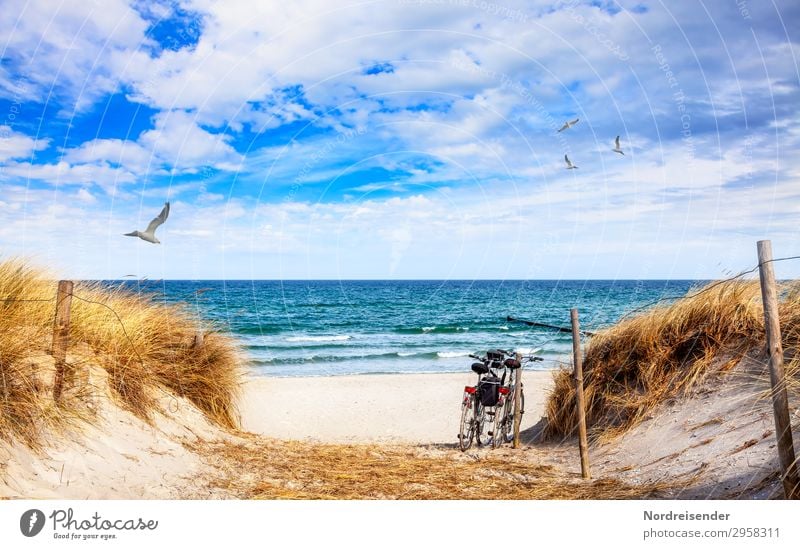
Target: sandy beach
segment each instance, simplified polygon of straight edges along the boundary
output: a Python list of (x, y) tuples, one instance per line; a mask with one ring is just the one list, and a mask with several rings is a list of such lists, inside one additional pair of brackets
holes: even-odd
[[(510, 462), (550, 491), (533, 494), (512, 483), (496, 492), (506, 498), (513, 487), (519, 497), (579, 497), (573, 479), (580, 473), (574, 438), (562, 444), (533, 442), (533, 428), (543, 416), (544, 402), (553, 384), (552, 371), (525, 371), (526, 411), (522, 426), (523, 450), (471, 448), (466, 454), (455, 449), (461, 391), (475, 380), (471, 374), (404, 374), (293, 378), (248, 377), (244, 380), (239, 408), (243, 430), (230, 432), (213, 425), (187, 400), (163, 394), (151, 424), (118, 407), (107, 391), (107, 376), (98, 368), (92, 368), (90, 377), (96, 412), (91, 424), (66, 436), (49, 436), (44, 454), (20, 444), (0, 444), (1, 498), (160, 498), (169, 499), (283, 497), (284, 492), (309, 498), (319, 496), (297, 484), (297, 478), (316, 479), (339, 497), (412, 497), (406, 491), (357, 485), (353, 493), (341, 480), (349, 474), (341, 467), (360, 467), (383, 482), (395, 478), (392, 467), (430, 467), (432, 477), (413, 498), (471, 497), (468, 487), (453, 493), (433, 479), (439, 471), (482, 463), (480, 472), (494, 483), (494, 469), (503, 470)], [(759, 397), (756, 362), (751, 367), (725, 377), (724, 383), (708, 382), (693, 398), (661, 404), (648, 419), (613, 442), (592, 446), (592, 468), (597, 477), (629, 482), (640, 491), (612, 493), (601, 487), (588, 497), (644, 497), (649, 485), (678, 486), (659, 497), (733, 497), (743, 492), (756, 497), (769, 497), (775, 492), (774, 461), (768, 400)], [(335, 454), (341, 468), (325, 476)], [(551, 478), (555, 473), (565, 484), (560, 489)], [(694, 487), (679, 487), (690, 477)]]
[[(243, 429), (259, 434), (280, 439), (343, 443), (360, 443), (383, 442), (428, 444), (454, 444), (457, 440), (461, 396), (465, 385), (474, 385), (477, 377), (470, 372), (454, 374), (402, 374), (283, 378), (273, 377), (250, 377), (244, 384), (240, 409)], [(541, 420), (546, 396), (552, 385), (552, 373), (548, 371), (525, 371), (524, 376), (526, 409), (521, 428), (523, 432)]]

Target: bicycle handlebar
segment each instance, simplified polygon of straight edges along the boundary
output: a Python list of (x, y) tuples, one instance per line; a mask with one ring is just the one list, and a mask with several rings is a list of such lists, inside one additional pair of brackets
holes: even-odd
[[(522, 356), (521, 358), (528, 361), (532, 362), (539, 361), (543, 361), (543, 358), (531, 355), (526, 356)], [(502, 353), (507, 356), (513, 357), (516, 353), (513, 351), (501, 349), (495, 349), (495, 351)], [(481, 356), (474, 354), (468, 354), (469, 357), (477, 360), (485, 362), (486, 360), (486, 356)]]

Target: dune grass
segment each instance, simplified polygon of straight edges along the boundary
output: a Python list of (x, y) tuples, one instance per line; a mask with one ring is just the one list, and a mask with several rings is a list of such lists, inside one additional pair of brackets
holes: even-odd
[(785, 364), (787, 387), (790, 403), (790, 410), (794, 412), (793, 421), (800, 422), (800, 282), (784, 285), (783, 295), (779, 307), (779, 315), (781, 324), (782, 342), (786, 359)]
[[(588, 424), (594, 436), (619, 434), (640, 422), (656, 405), (668, 399), (685, 393), (713, 372), (725, 371), (737, 363), (745, 353), (763, 344), (763, 312), (758, 281), (732, 281), (707, 288), (694, 297), (679, 300), (669, 305), (656, 307), (601, 331), (589, 339), (584, 358), (584, 378)], [(547, 403), (546, 437), (556, 438), (571, 435), (576, 426), (574, 381), (569, 370), (560, 370), (555, 375), (555, 385)], [(797, 304), (784, 304), (784, 310), (800, 311)]]
[[(109, 389), (120, 405), (144, 419), (149, 419), (156, 408), (154, 394), (160, 390), (188, 399), (214, 423), (227, 428), (237, 427), (235, 401), (239, 385), (236, 350), (232, 341), (205, 325), (185, 307), (157, 302), (150, 296), (141, 296), (119, 288), (109, 288), (97, 283), (76, 283), (73, 293), (68, 360), (82, 360), (92, 362), (108, 371)], [(54, 406), (51, 392), (43, 390), (40, 376), (31, 358), (49, 352), (54, 321), (56, 282), (43, 273), (16, 259), (0, 263), (0, 405), (0, 439), (17, 438), (30, 445), (35, 444), (43, 428), (63, 421), (68, 415), (66, 405)], [(205, 333), (203, 344), (198, 348), (193, 345), (195, 333)]]
[[(714, 283), (690, 292), (688, 297), (668, 305), (656, 307), (599, 332), (586, 343), (584, 361), (584, 379), (588, 423), (593, 437), (613, 437), (636, 425), (659, 403), (686, 393), (711, 374), (727, 371), (747, 353), (764, 358), (765, 337), (760, 286), (757, 280)], [(781, 283), (779, 290), (779, 311), (782, 339), (786, 360), (786, 383), (793, 411), (800, 408), (800, 282)], [(571, 436), (577, 425), (574, 381), (569, 369), (555, 372), (555, 384), (546, 404), (547, 422), (544, 434), (549, 439)], [(767, 380), (765, 394), (769, 393)]]

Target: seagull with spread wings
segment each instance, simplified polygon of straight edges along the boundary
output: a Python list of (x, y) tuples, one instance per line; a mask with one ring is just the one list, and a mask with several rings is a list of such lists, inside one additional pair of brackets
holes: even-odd
[(158, 244), (162, 243), (155, 237), (155, 230), (166, 221), (168, 217), (170, 209), (170, 203), (166, 202), (162, 210), (158, 216), (151, 221), (144, 232), (138, 231), (134, 231), (130, 233), (126, 233), (125, 236), (138, 237), (150, 243)]
[(569, 159), (567, 154), (565, 154), (564, 158), (567, 165), (566, 169), (570, 170), (571, 169), (578, 169), (578, 166), (574, 165)]
[(616, 136), (615, 144), (615, 148), (611, 150), (617, 153), (624, 155), (625, 153), (621, 150), (620, 141), (620, 135)]
[(570, 128), (579, 122), (579, 118), (574, 119), (576, 120), (571, 121), (567, 121), (558, 131), (559, 133), (564, 131)]

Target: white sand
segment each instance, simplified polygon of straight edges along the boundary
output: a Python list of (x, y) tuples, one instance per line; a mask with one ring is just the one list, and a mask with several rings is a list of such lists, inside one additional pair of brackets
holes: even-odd
[[(44, 449), (35, 451), (19, 443), (0, 442), (0, 498), (119, 499), (162, 498), (195, 498), (212, 496), (195, 486), (192, 479), (206, 474), (211, 470), (199, 456), (184, 445), (199, 440), (216, 440), (228, 437), (227, 433), (210, 424), (198, 409), (186, 400), (161, 393), (157, 398), (161, 413), (154, 413), (150, 424), (117, 406), (107, 389), (107, 373), (99, 367), (92, 367), (89, 382), (92, 389), (93, 414), (90, 423), (76, 421), (76, 428), (67, 432), (43, 433)], [(52, 368), (48, 368), (42, 380), (46, 382), (52, 379)], [(53, 387), (48, 385), (45, 389), (49, 394)]]
[[(307, 440), (344, 443), (355, 442), (443, 443), (454, 444), (457, 440), (460, 416), (460, 407), (464, 386), (476, 384), (476, 375), (466, 372), (462, 374), (413, 374), (367, 375), (303, 378), (251, 378), (245, 383), (241, 409), (243, 428), (252, 432), (282, 439)], [(526, 413), (523, 418), (522, 431), (531, 427), (542, 417), (545, 398), (552, 384), (552, 373), (547, 371), (526, 371), (523, 378), (526, 400)]]
[[(153, 423), (149, 424), (117, 406), (107, 391), (107, 375), (103, 369), (92, 367), (90, 383), (94, 397), (94, 419), (71, 433), (48, 436), (41, 453), (19, 444), (0, 442), (0, 498), (87, 498), (110, 499), (227, 497), (224, 490), (207, 491), (197, 479), (210, 475), (212, 468), (208, 456), (200, 456), (190, 448), (194, 441), (233, 440), (236, 436), (211, 425), (198, 410), (185, 400), (161, 393), (159, 400), (160, 413), (153, 414)], [(464, 384), (475, 384), (475, 376), (468, 374), (422, 374), (418, 375), (379, 375), (306, 378), (249, 378), (245, 383), (240, 407), (243, 429), (277, 438), (329, 442), (455, 443), (458, 430), (459, 410)], [(527, 412), (523, 420), (523, 430), (540, 419), (545, 392), (551, 380), (550, 372), (527, 372), (525, 379)], [(44, 378), (52, 379), (49, 367)]]

